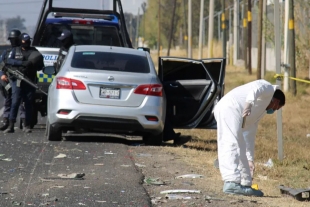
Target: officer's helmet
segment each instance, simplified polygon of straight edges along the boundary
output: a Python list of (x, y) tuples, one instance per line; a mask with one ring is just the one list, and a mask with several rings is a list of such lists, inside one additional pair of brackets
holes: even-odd
[(9, 39), (18, 38), (20, 36), (21, 32), (19, 30), (15, 29), (14, 29), (10, 31), (8, 38), (9, 41)]

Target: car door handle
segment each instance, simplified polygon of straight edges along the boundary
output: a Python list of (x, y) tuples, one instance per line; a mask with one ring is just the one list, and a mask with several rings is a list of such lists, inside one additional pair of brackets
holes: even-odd
[(179, 85), (170, 84), (171, 87), (177, 88), (178, 86)]

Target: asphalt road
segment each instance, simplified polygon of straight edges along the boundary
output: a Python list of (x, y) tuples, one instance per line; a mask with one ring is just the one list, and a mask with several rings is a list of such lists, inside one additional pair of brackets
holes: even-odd
[[(136, 166), (128, 148), (131, 145), (137, 144), (139, 141), (131, 141), (122, 136), (97, 134), (98, 135), (75, 135), (65, 136), (64, 141), (58, 142), (49, 142), (44, 136), (45, 125), (36, 125), (31, 134), (26, 134), (18, 129), (14, 134), (4, 134), (0, 132), (0, 205), (4, 207), (17, 205), (22, 206), (58, 206), (62, 207), (83, 206), (142, 206), (151, 206), (150, 199), (142, 185), (143, 176)], [(82, 179), (71, 178), (73, 173), (82, 174)], [(57, 156), (63, 154), (64, 158), (56, 158)], [(2, 107), (2, 99), (1, 101), (0, 110)]]

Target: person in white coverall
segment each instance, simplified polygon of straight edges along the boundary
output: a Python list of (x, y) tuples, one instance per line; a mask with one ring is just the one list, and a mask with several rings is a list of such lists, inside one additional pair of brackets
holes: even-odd
[[(285, 96), (283, 92), (276, 88), (278, 87), (264, 80), (257, 80), (238, 87), (229, 92), (219, 101), (214, 110), (214, 115), (217, 122), (217, 138), (219, 167), (222, 178), (224, 182), (223, 191), (225, 193), (246, 195), (249, 196), (264, 196), (262, 191), (251, 188), (252, 182), (252, 178), (255, 167), (254, 164), (254, 154), (255, 138), (259, 120), (266, 114), (271, 114), (285, 105)], [(244, 127), (242, 129), (243, 117), (247, 118), (246, 119)]]

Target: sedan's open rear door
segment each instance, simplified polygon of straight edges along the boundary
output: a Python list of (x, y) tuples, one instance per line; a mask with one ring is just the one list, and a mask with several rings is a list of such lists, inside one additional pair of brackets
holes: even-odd
[(159, 64), (158, 73), (159, 77), (162, 81), (167, 100), (167, 113), (175, 129), (176, 128), (205, 128), (212, 129), (216, 128), (216, 123), (213, 116), (212, 111), (216, 103), (223, 95), (224, 87), (225, 67), (226, 63), (224, 58), (218, 58), (199, 60), (175, 57), (159, 57)]

